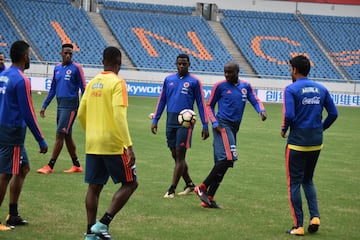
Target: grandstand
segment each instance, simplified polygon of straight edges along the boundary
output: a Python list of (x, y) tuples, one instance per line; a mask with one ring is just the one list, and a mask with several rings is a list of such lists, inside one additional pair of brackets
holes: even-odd
[[(28, 74), (52, 74), (50, 64), (60, 61), (59, 50), (61, 43), (71, 41), (75, 46), (74, 60), (84, 65), (86, 77), (91, 78), (101, 65), (102, 50), (109, 45), (109, 37), (113, 38), (121, 49), (128, 61), (123, 72), (132, 79), (150, 81), (160, 78), (166, 73), (175, 70), (174, 57), (181, 52), (188, 53), (191, 58), (191, 71), (204, 75), (204, 83), (210, 85), (222, 74), (224, 64), (228, 61), (235, 60), (241, 64), (241, 77), (250, 78), (259, 86), (281, 88), (285, 83), (281, 80), (289, 78), (288, 61), (291, 57), (299, 53), (308, 55), (312, 62), (311, 77), (317, 80), (343, 83), (348, 86), (343, 89), (351, 89), (353, 84), (360, 79), (360, 47), (359, 43), (360, 29), (360, 6), (320, 4), (322, 12), (315, 13), (314, 3), (303, 3), (292, 1), (242, 1), (237, 7), (232, 0), (215, 1), (200, 3), (196, 1), (187, 1), (183, 3), (173, 0), (163, 0), (153, 1), (141, 0), (129, 1), (103, 0), (96, 2), (96, 8), (92, 7), (92, 18), (88, 17), (90, 8), (78, 4), (85, 1), (64, 0), (2, 0), (0, 4), (0, 19), (2, 23), (0, 27), (0, 50), (8, 56), (10, 44), (16, 39), (25, 39), (32, 47), (32, 68)], [(111, 36), (101, 34), (103, 28), (109, 29)], [(100, 25), (94, 25), (94, 18), (99, 20)]]

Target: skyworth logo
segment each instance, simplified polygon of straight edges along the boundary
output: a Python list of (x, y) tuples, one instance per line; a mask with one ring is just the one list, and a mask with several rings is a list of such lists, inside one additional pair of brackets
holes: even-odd
[[(157, 97), (160, 95), (162, 88), (162, 84), (141, 83), (134, 82), (127, 82), (127, 87), (128, 95), (131, 96), (148, 96)], [(211, 91), (211, 87), (207, 87), (205, 86), (203, 87), (204, 97), (206, 99), (208, 99), (210, 95)]]

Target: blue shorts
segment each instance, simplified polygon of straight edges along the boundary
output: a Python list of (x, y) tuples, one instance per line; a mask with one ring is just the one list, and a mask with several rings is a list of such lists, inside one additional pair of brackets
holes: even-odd
[(186, 148), (190, 148), (191, 146), (192, 134), (193, 128), (175, 127), (167, 127), (166, 130), (166, 134), (167, 144), (169, 148), (180, 147)]
[(236, 161), (238, 158), (237, 150), (236, 145), (236, 137), (231, 129), (226, 126), (223, 126), (222, 129), (221, 133), (217, 132), (218, 131), (213, 130), (213, 137), (214, 161), (215, 165), (218, 161), (229, 160)]
[(29, 165), (29, 160), (25, 149), (24, 146), (16, 146), (0, 145), (0, 173), (7, 174), (11, 174), (15, 175), (19, 174), (19, 171), (21, 167), (25, 165)]
[(58, 109), (57, 112), (57, 132), (67, 134), (71, 134), (73, 125), (77, 115), (77, 111), (73, 110), (63, 109)]
[(122, 182), (121, 183), (133, 182), (137, 180), (136, 171), (136, 167), (135, 165), (130, 168), (126, 167), (127, 157), (126, 151), (123, 155), (102, 155), (86, 154), (85, 177), (85, 182), (89, 184), (96, 184), (105, 185), (110, 176), (115, 184)]
[(57, 100), (58, 104), (57, 111), (57, 132), (67, 134), (71, 134), (73, 125), (77, 115), (78, 105), (79, 99), (75, 98), (58, 98)]

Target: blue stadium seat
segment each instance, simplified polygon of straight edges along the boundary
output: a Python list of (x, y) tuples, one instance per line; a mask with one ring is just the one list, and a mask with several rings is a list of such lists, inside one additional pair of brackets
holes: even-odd
[(335, 68), (317, 46), (305, 29), (298, 20), (294, 14), (247, 11), (231, 10), (223, 10), (224, 17), (221, 21), (223, 25), (245, 57), (257, 74), (265, 76), (289, 76), (288, 60), (295, 54), (306, 53), (314, 64), (309, 76), (313, 78), (332, 78), (341, 80), (341, 77)]
[[(160, 70), (168, 70), (175, 69), (175, 58), (179, 53), (183, 53), (187, 51), (191, 59), (191, 70), (195, 71), (212, 72), (223, 72), (223, 64), (233, 59), (225, 47), (206, 21), (202, 17), (183, 15), (178, 15), (147, 13), (128, 11), (102, 9), (100, 13), (103, 17), (113, 33), (136, 67), (143, 68), (157, 68)], [(202, 49), (196, 49), (193, 41), (200, 40)], [(202, 52), (203, 57), (199, 56)]]
[(73, 59), (79, 63), (90, 64), (101, 64), (102, 58), (102, 51), (107, 45), (103, 38), (84, 10), (72, 6), (69, 1), (40, 1), (18, 0), (4, 0), (4, 2), (11, 11), (20, 25), (21, 29), (29, 41), (32, 47), (37, 49), (42, 61), (58, 62), (61, 61), (60, 52), (61, 44), (65, 41), (71, 41), (76, 46)]
[(16, 41), (21, 39), (20, 35), (18, 33), (15, 29), (3, 10), (4, 9), (0, 9), (0, 52), (3, 52), (7, 60), (10, 60), (10, 47), (12, 43)]
[(305, 20), (307, 21), (327, 48), (329, 55), (333, 57), (335, 63), (346, 72), (347, 72), (350, 77), (355, 80), (359, 80), (360, 78), (360, 18), (350, 17), (329, 16), (307, 15), (303, 15)]
[(195, 7), (182, 6), (166, 5), (159, 4), (139, 3), (132, 2), (110, 1), (105, 1), (104, 3), (104, 7), (108, 9), (113, 9), (130, 10), (141, 11), (143, 10), (153, 12), (158, 12), (176, 14), (189, 15), (193, 14), (192, 13), (195, 9)]

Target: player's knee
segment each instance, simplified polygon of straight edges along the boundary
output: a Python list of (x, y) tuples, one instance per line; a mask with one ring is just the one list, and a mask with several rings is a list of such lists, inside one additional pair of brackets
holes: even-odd
[(133, 184), (133, 191), (134, 191), (138, 188), (138, 184), (139, 185), (137, 181), (134, 181)]
[(132, 181), (134, 182), (129, 182), (123, 185), (126, 186), (131, 189), (132, 193), (133, 192), (138, 188), (138, 182), (136, 181)]
[(21, 171), (20, 169), (22, 175), (25, 176), (29, 173), (30, 169), (29, 165), (25, 165), (21, 167)]

